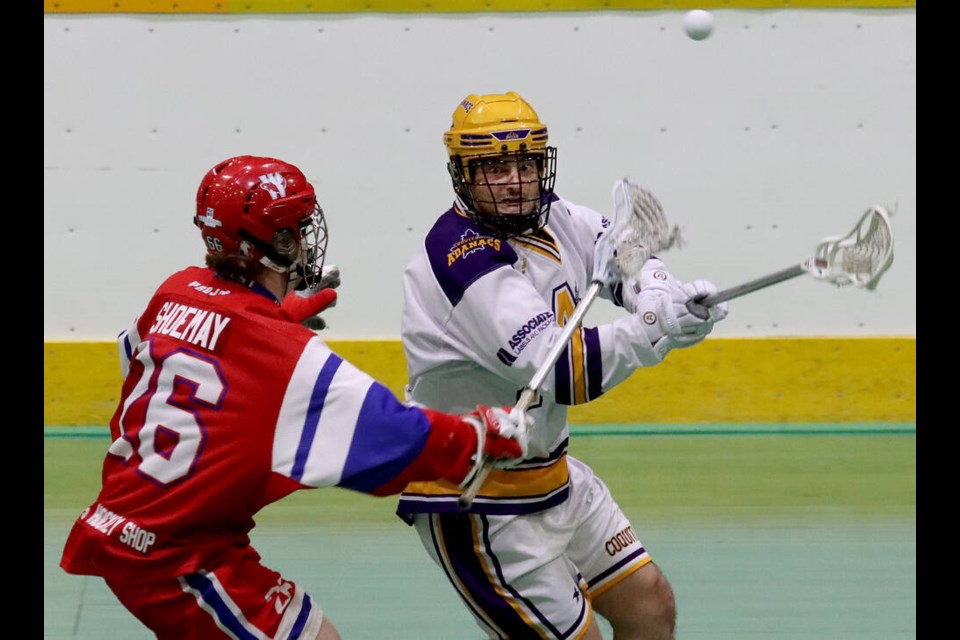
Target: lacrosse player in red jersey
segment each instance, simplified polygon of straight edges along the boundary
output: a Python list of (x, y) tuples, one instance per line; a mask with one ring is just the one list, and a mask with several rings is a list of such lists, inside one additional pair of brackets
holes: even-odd
[(402, 403), (383, 385), (333, 353), (314, 331), (302, 325), (335, 302), (338, 271), (323, 267), (327, 236), (325, 219), (312, 186), (296, 166), (274, 158), (238, 156), (216, 165), (199, 184), (194, 221), (207, 247), (206, 267), (186, 267), (163, 282), (132, 327), (118, 337), (124, 387), (110, 426), (113, 441), (104, 460), (100, 496), (79, 516), (66, 541), (60, 565), (69, 573), (100, 576), (126, 608), (162, 640), (209, 640), (214, 638), (339, 639), (338, 632), (317, 603), (294, 582), (263, 565), (249, 538), (257, 511), (299, 489), (336, 486), (375, 496), (395, 495), (411, 481), (443, 479), (459, 486), (471, 480), (483, 456), (494, 456), (504, 465), (525, 455), (526, 417), (511, 418), (504, 409), (476, 406), (458, 416)]
[[(687, 312), (686, 301), (717, 291), (708, 281), (683, 284), (670, 275), (662, 261), (652, 256), (629, 282), (611, 282), (600, 295), (627, 310), (622, 317), (598, 327), (578, 327), (529, 409), (534, 419), (526, 459), (510, 469), (493, 469), (465, 512), (458, 503), (463, 487), (447, 481), (412, 482), (400, 496), (397, 514), (415, 527), (429, 556), (438, 564), (480, 627), (492, 638), (601, 638), (594, 610), (611, 623), (617, 640), (673, 638), (676, 618), (673, 590), (603, 482), (585, 464), (568, 455), (567, 406), (591, 401), (629, 377), (638, 368), (659, 364), (673, 348), (697, 345), (727, 313), (725, 305), (714, 306), (703, 320)], [(532, 106), (514, 92), (468, 96), (454, 109), (451, 128), (444, 135), (456, 201), (436, 221), (404, 272), (401, 334), (408, 366), (407, 399), (456, 413), (467, 410), (475, 400), (497, 406), (514, 404), (551, 349), (594, 276), (597, 242), (611, 222), (604, 215), (555, 195), (556, 149), (548, 145), (548, 132)]]

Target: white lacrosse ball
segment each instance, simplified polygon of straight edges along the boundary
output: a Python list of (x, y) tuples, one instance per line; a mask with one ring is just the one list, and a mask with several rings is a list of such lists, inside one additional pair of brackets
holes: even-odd
[(683, 17), (682, 22), (684, 29), (690, 38), (697, 41), (703, 40), (712, 34), (713, 28), (713, 17), (710, 12), (703, 10), (690, 10)]

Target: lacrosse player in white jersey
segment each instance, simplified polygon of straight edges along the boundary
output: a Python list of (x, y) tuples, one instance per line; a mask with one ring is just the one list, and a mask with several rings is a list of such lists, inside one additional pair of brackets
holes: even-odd
[[(674, 638), (676, 613), (673, 590), (604, 484), (586, 464), (568, 455), (567, 406), (591, 401), (629, 377), (637, 368), (659, 364), (672, 349), (698, 344), (727, 313), (725, 305), (714, 306), (705, 320), (686, 312), (686, 301), (717, 291), (711, 283), (701, 280), (685, 284), (672, 277), (658, 258), (651, 257), (636, 278), (606, 286), (601, 296), (626, 309), (623, 316), (606, 325), (578, 328), (528, 411), (533, 420), (526, 459), (516, 467), (493, 470), (466, 511), (457, 503), (462, 489), (448, 481), (410, 483), (400, 497), (397, 514), (415, 527), (428, 554), (439, 566), (478, 624), (490, 638), (601, 638), (594, 611), (609, 621), (618, 640)], [(513, 405), (551, 349), (592, 279), (597, 240), (611, 223), (604, 215), (554, 194), (557, 150), (548, 145), (548, 131), (531, 105), (514, 92), (503, 94), (469, 95), (454, 109), (452, 125), (444, 135), (455, 196), (453, 206), (438, 218), (404, 272), (402, 338), (409, 373), (408, 400), (456, 413), (471, 411), (477, 401), (493, 406)]]

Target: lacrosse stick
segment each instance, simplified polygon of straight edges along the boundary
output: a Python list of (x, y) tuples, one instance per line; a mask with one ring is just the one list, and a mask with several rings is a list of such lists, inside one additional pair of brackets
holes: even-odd
[(889, 269), (893, 261), (893, 234), (888, 212), (883, 207), (873, 206), (863, 214), (856, 226), (845, 236), (832, 236), (822, 239), (817, 246), (814, 254), (799, 264), (721, 291), (698, 300), (688, 300), (687, 307), (690, 312), (705, 320), (710, 315), (707, 308), (807, 273), (819, 280), (842, 286), (851, 284), (857, 287), (874, 290), (883, 274)]
[[(644, 263), (653, 254), (682, 244), (679, 227), (669, 227), (660, 202), (648, 191), (624, 178), (615, 183), (612, 190), (613, 204), (613, 219), (611, 227), (597, 243), (593, 278), (586, 294), (578, 303), (544, 361), (524, 388), (512, 412), (525, 412), (535, 399), (538, 390), (555, 365), (591, 305), (605, 285), (639, 276)], [(468, 509), (493, 468), (492, 459), (485, 458), (479, 470), (458, 499), (460, 509)]]

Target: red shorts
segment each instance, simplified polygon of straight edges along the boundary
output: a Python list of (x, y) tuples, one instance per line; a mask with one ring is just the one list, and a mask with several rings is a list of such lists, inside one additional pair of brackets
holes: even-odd
[(270, 639), (315, 640), (324, 616), (319, 604), (294, 583), (286, 580), (278, 573), (263, 566), (254, 550), (249, 548), (229, 555), (228, 559), (214, 567), (164, 581), (133, 585), (106, 582), (123, 605), (162, 640), (206, 640), (221, 637), (257, 640)]

